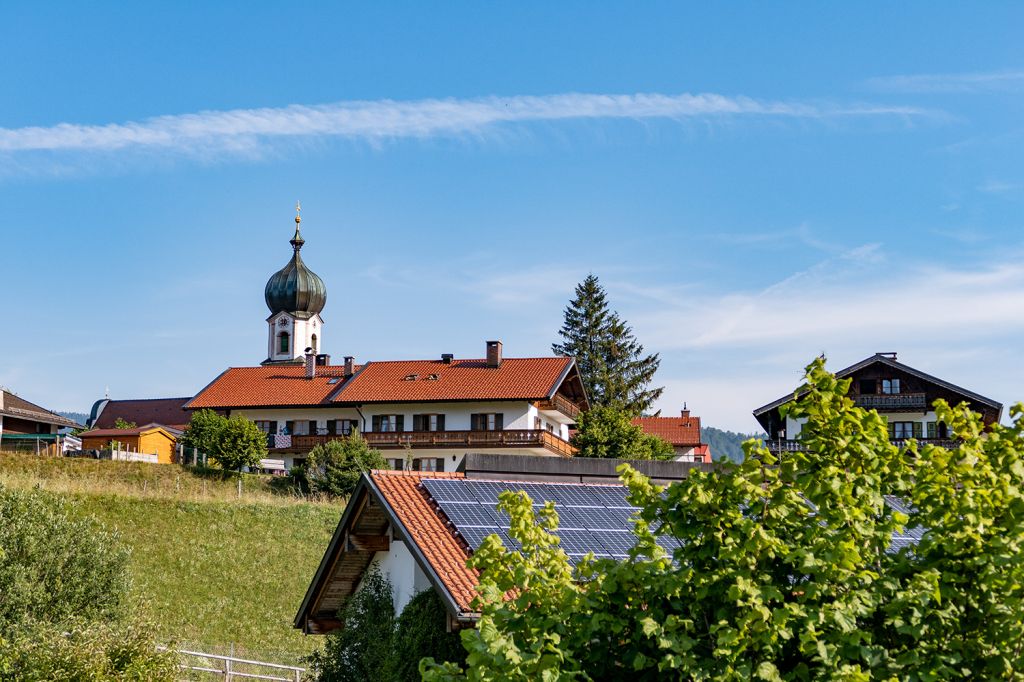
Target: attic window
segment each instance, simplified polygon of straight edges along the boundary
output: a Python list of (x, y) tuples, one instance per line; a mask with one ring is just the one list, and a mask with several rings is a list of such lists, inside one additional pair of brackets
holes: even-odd
[(329, 379), (328, 384), (337, 384), (340, 380), (340, 378), (336, 377), (334, 377)]
[(438, 380), (438, 375), (436, 374), (429, 374), (424, 377), (424, 381), (425, 380), (431, 381)]
[(418, 375), (416, 374), (409, 374), (405, 376), (403, 380), (406, 381), (412, 381), (416, 380)]

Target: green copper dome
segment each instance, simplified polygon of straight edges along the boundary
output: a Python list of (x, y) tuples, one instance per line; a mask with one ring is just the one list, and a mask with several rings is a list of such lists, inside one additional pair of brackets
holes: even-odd
[(299, 230), (300, 217), (296, 217), (296, 232), (290, 242), (293, 247), (293, 256), (286, 266), (271, 276), (266, 285), (265, 292), (265, 301), (272, 314), (279, 312), (318, 314), (322, 311), (326, 303), (327, 293), (324, 281), (305, 265), (299, 252), (304, 243)]

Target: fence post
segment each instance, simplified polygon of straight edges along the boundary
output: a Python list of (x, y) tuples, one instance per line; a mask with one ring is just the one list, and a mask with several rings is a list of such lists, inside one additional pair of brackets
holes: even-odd
[(233, 680), (232, 662), (230, 657), (225, 658), (225, 678), (226, 682), (231, 682), (232, 678)]

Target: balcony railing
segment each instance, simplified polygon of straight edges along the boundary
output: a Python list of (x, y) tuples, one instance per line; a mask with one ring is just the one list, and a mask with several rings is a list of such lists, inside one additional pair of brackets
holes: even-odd
[[(408, 448), (454, 448), (459, 447), (474, 448), (543, 448), (564, 456), (573, 456), (577, 449), (568, 442), (549, 432), (541, 430), (513, 430), (488, 431), (427, 431), (371, 432), (361, 434), (370, 446), (381, 449)], [(333, 435), (295, 435), (282, 437), (269, 436), (269, 448), (308, 451), (317, 445), (345, 437)]]
[(870, 409), (927, 409), (926, 393), (901, 393), (899, 394), (861, 394), (853, 396), (854, 403), (859, 407)]
[(548, 411), (557, 411), (570, 418), (575, 420), (581, 412), (581, 408), (579, 406), (563, 396), (556, 394), (551, 400), (539, 401), (534, 404), (538, 409)]
[[(766, 445), (771, 452), (784, 452), (805, 451), (808, 449), (805, 443), (802, 441), (791, 439), (774, 439), (770, 440), (766, 440)], [(929, 444), (948, 449), (954, 448), (958, 446), (958, 441), (946, 438), (915, 438), (920, 448)], [(898, 447), (902, 447), (909, 439), (900, 438), (898, 439), (890, 439), (890, 442)]]

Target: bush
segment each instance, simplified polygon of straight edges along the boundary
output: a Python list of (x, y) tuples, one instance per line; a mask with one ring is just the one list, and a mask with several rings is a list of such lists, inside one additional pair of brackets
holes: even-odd
[(187, 427), (179, 440), (180, 444), (189, 449), (194, 448), (203, 453), (210, 455), (216, 451), (220, 432), (227, 421), (224, 417), (209, 409), (203, 409), (193, 413)]
[(426, 590), (414, 596), (395, 620), (392, 584), (374, 568), (367, 573), (360, 589), (339, 612), (339, 618), (344, 621), (344, 627), (328, 635), (323, 649), (316, 652), (308, 659), (310, 678), (319, 682), (419, 682), (419, 666), (420, 658), (428, 657), (444, 662), (461, 662), (466, 659), (458, 634), (447, 632), (446, 608), (433, 590)]
[(338, 497), (349, 496), (355, 488), (362, 473), (374, 469), (382, 469), (387, 467), (387, 463), (379, 451), (370, 447), (360, 434), (356, 433), (349, 437), (331, 441), (314, 447), (307, 457), (304, 473), (311, 491)]
[(645, 433), (641, 427), (631, 423), (631, 414), (615, 407), (598, 406), (581, 414), (577, 422), (578, 429), (571, 442), (578, 448), (577, 457), (590, 457), (641, 460), (660, 459), (672, 459), (675, 454), (674, 449), (670, 443), (656, 436)]
[(215, 446), (211, 453), (221, 467), (227, 470), (239, 471), (244, 467), (254, 468), (259, 466), (260, 462), (267, 454), (267, 436), (258, 428), (254, 422), (243, 417), (234, 417), (227, 419), (217, 434)]
[(26, 625), (11, 633), (6, 641), (0, 636), (0, 679), (24, 682), (50, 682), (54, 680), (168, 682), (177, 679), (176, 661), (172, 654), (158, 652), (153, 643), (144, 633), (148, 629), (142, 625), (127, 627), (121, 624), (114, 626), (103, 623), (76, 621), (59, 626), (49, 623), (35, 623)]
[(58, 623), (72, 617), (88, 620), (120, 620), (127, 614), (129, 582), (128, 564), (129, 554), (114, 535), (101, 529), (92, 521), (75, 518), (69, 513), (68, 505), (40, 491), (15, 491), (0, 487), (0, 633), (29, 620)]

